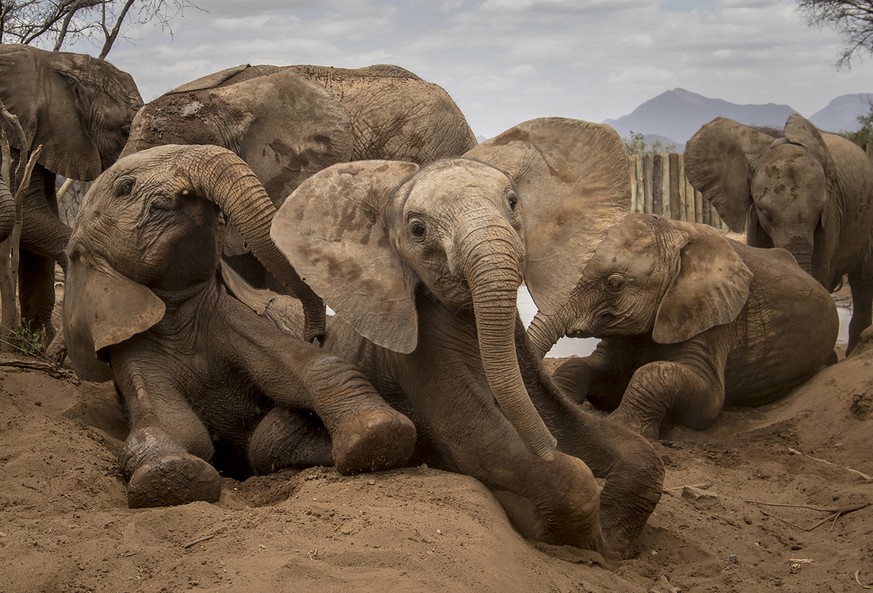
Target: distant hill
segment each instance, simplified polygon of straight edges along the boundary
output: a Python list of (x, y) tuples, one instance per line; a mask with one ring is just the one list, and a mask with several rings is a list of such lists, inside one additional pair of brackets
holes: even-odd
[(856, 131), (860, 126), (857, 118), (861, 115), (867, 115), (870, 111), (871, 101), (873, 101), (873, 94), (865, 93), (858, 93), (839, 96), (834, 99), (824, 108), (809, 117), (810, 121), (821, 129), (836, 132)]
[(622, 137), (628, 137), (631, 131), (643, 134), (647, 137), (660, 137), (662, 144), (672, 142), (677, 145), (677, 150), (684, 150), (684, 143), (703, 125), (716, 117), (726, 117), (750, 125), (772, 126), (781, 129), (788, 117), (797, 111), (787, 105), (781, 105), (772, 103), (739, 105), (719, 99), (708, 98), (680, 88), (665, 92), (641, 104), (630, 114), (603, 122), (615, 128)]

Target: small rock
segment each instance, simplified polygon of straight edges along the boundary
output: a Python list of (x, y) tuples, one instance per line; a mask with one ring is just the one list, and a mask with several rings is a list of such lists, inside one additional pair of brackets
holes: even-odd
[(657, 582), (654, 583), (649, 589), (647, 593), (680, 593), (680, 589), (671, 585), (671, 584), (665, 575), (661, 575)]
[(711, 508), (720, 502), (717, 493), (707, 491), (691, 486), (683, 486), (682, 497), (690, 501), (697, 509), (706, 509)]

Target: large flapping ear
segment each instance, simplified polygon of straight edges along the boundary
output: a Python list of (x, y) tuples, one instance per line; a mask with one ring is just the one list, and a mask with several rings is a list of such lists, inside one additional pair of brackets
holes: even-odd
[(73, 368), (82, 379), (93, 381), (104, 381), (112, 378), (110, 369), (100, 354), (101, 349), (121, 342), (152, 327), (162, 319), (165, 311), (165, 304), (146, 287), (119, 274), (107, 263), (92, 256), (74, 252), (70, 258), (66, 278), (63, 316), (65, 340)]
[(709, 226), (675, 221), (663, 221), (676, 229), (675, 241), (661, 241), (665, 249), (676, 249), (676, 254), (667, 254), (673, 258), (673, 276), (667, 289), (660, 302), (654, 323), (653, 338), (656, 342), (665, 344), (682, 342), (713, 327), (733, 321), (745, 305), (748, 299), (752, 273), (726, 238), (719, 232)]
[(705, 198), (713, 204), (722, 220), (735, 232), (741, 232), (745, 226), (747, 210), (753, 205), (750, 184), (750, 172), (775, 138), (764, 133), (729, 119), (719, 117), (705, 125), (693, 135), (686, 145), (684, 159), (686, 176), (695, 189), (703, 193)]
[(820, 131), (809, 121), (799, 114), (793, 114), (788, 118), (784, 130), (784, 137), (788, 142), (801, 145), (806, 149), (810, 157), (821, 164), (829, 181), (833, 182), (836, 169), (833, 159)]
[(538, 308), (546, 314), (553, 314), (567, 302), (585, 267), (608, 229), (630, 211), (631, 205), (628, 163), (623, 143), (615, 130), (605, 125), (557, 117), (535, 119), (520, 124), (468, 151), (463, 157), (493, 166), (507, 174), (514, 183), (522, 208), (526, 247), (525, 282)]
[[(214, 101), (221, 101), (250, 122), (237, 136), (225, 139), (225, 145), (251, 164), (253, 170), (277, 206), (305, 179), (330, 165), (351, 160), (353, 145), (351, 116), (345, 111), (330, 91), (290, 69), (283, 69), (275, 73), (211, 91), (210, 95)], [(217, 121), (220, 130), (225, 125)]]
[(85, 127), (81, 117), (83, 93), (77, 80), (69, 75), (66, 69), (76, 60), (94, 59), (83, 56), (28, 48), (0, 53), (0, 97), (9, 112), (18, 118), (29, 144), (23, 147), (13, 129), (7, 124), (7, 136), (13, 148), (29, 150), (44, 146), (38, 162), (47, 169), (72, 179), (93, 180), (103, 169), (98, 148)]
[(285, 201), (273, 219), (271, 237), (299, 274), (328, 305), (360, 334), (378, 345), (402, 353), (413, 352), (417, 343), (417, 315), (414, 299), (417, 277), (403, 263), (393, 247), (385, 217), (395, 194), (418, 170), (417, 164), (397, 161), (359, 161), (334, 165), (307, 179)]

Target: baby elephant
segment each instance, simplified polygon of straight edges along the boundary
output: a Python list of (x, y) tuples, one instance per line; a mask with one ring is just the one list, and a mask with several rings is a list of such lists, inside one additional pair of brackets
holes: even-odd
[(754, 248), (727, 238), (711, 227), (631, 213), (609, 231), (585, 269), (569, 303), (555, 316), (537, 315), (527, 331), (541, 354), (547, 351), (561, 335), (603, 338), (589, 357), (569, 360), (555, 371), (554, 381), (575, 398), (612, 411), (611, 417), (650, 439), (657, 438), (664, 419), (700, 430), (714, 421), (724, 405), (757, 405), (770, 402), (815, 373), (832, 354), (839, 327), (835, 304), (826, 290), (800, 268), (785, 250)]
[(131, 507), (162, 506), (200, 500), (217, 501), (222, 480), (211, 461), (240, 475), (299, 465), (334, 465), (343, 474), (402, 465), (411, 456), (416, 437), (413, 422), (386, 404), (359, 370), (336, 356), (281, 330), (230, 295), (219, 265), (225, 226), (232, 222), (264, 264), (278, 278), (286, 282), (295, 273), (269, 239), (269, 228), (276, 208), (245, 162), (228, 150), (214, 146), (167, 146), (145, 150), (120, 159), (94, 182), (83, 203), (68, 247), (69, 263), (64, 309), (65, 338), (74, 369), (87, 380), (113, 379), (129, 414), (130, 433), (120, 453), (121, 466), (128, 479), (128, 502)]

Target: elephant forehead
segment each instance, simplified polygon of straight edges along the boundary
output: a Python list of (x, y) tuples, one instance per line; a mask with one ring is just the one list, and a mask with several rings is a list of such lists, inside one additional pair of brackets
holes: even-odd
[(502, 196), (511, 185), (507, 175), (490, 166), (464, 159), (447, 159), (433, 164), (420, 171), (415, 178), (406, 203), (406, 209), (422, 210), (430, 206), (442, 206), (447, 202), (468, 201), (477, 197), (493, 198)]

